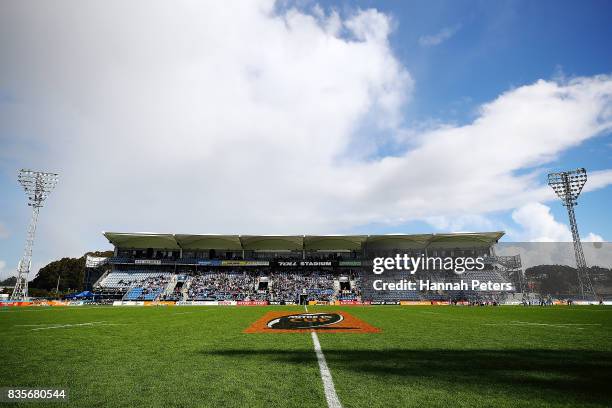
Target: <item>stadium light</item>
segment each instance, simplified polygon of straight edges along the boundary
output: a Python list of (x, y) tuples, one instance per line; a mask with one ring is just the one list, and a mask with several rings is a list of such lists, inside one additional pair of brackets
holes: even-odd
[(589, 294), (596, 298), (596, 294), (589, 275), (581, 243), (575, 216), (574, 206), (578, 204), (577, 200), (587, 180), (587, 171), (583, 168), (579, 168), (575, 170), (548, 174), (548, 183), (552, 188), (561, 200), (563, 204), (567, 208), (572, 234), (580, 291), (584, 300)]
[(54, 188), (58, 181), (58, 174), (21, 169), (18, 175), (18, 181), (25, 190), (28, 200), (28, 206), (32, 206), (32, 214), (27, 232), (26, 242), (23, 254), (18, 266), (17, 280), (10, 300), (28, 300), (28, 277), (31, 266), (32, 253), (39, 211), (49, 194)]

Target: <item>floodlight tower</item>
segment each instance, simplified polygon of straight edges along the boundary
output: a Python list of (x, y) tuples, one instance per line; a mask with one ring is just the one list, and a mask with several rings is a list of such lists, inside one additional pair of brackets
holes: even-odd
[(587, 174), (585, 168), (579, 168), (575, 170), (548, 174), (548, 183), (553, 189), (567, 208), (573, 240), (574, 249), (578, 274), (578, 278), (581, 294), (584, 300), (588, 295), (597, 298), (589, 275), (581, 243), (574, 211), (574, 206), (577, 205), (577, 200), (587, 180)]
[(28, 300), (28, 276), (31, 266), (32, 253), (37, 223), (40, 209), (43, 205), (43, 203), (58, 182), (58, 175), (54, 173), (41, 172), (23, 169), (19, 171), (18, 180), (23, 187), (28, 198), (28, 206), (32, 206), (32, 214), (27, 233), (27, 237), (23, 256), (19, 263), (18, 268), (17, 280), (11, 298), (13, 300)]

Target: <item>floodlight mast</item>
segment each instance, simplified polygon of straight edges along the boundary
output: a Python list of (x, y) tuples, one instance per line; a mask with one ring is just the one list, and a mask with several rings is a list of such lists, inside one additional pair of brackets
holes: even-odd
[(567, 208), (572, 235), (578, 275), (579, 287), (582, 298), (585, 299), (590, 296), (596, 299), (596, 295), (587, 267), (581, 243), (575, 216), (574, 206), (578, 204), (577, 200), (587, 180), (587, 174), (585, 168), (580, 168), (575, 170), (548, 174), (548, 183), (559, 197), (563, 204)]
[(32, 254), (39, 212), (45, 200), (56, 185), (58, 181), (58, 175), (54, 173), (41, 172), (23, 169), (19, 171), (18, 180), (24, 189), (28, 198), (28, 206), (32, 206), (32, 214), (28, 228), (26, 242), (23, 254), (18, 266), (17, 280), (10, 300), (23, 301), (28, 300), (28, 277), (31, 266)]

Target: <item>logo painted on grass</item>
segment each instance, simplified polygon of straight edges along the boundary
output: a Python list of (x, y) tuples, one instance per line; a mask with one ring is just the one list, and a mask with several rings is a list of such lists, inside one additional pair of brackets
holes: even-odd
[(343, 316), (337, 313), (304, 313), (302, 314), (297, 314), (275, 318), (267, 323), (267, 327), (271, 329), (301, 329), (314, 328), (333, 325), (339, 323), (343, 320)]
[(377, 333), (381, 330), (359, 319), (358, 319), (346, 312), (291, 313), (275, 311), (267, 313), (244, 331), (246, 333), (289, 333), (314, 331), (332, 333), (342, 332), (361, 333)]

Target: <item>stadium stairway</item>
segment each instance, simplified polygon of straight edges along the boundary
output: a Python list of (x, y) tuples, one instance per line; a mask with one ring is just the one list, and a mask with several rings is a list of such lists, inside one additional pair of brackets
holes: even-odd
[(187, 300), (188, 299), (189, 289), (192, 283), (192, 278), (193, 277), (189, 276), (182, 286), (182, 288), (181, 292), (183, 300)]
[(177, 284), (178, 280), (177, 277), (179, 277), (175, 274), (176, 275), (172, 275), (172, 277), (168, 284), (163, 292), (163, 295), (167, 296), (172, 294)]
[(102, 274), (92, 286), (93, 288), (97, 288), (96, 289), (101, 287), (101, 283), (104, 282), (104, 281), (111, 272), (109, 269)]

